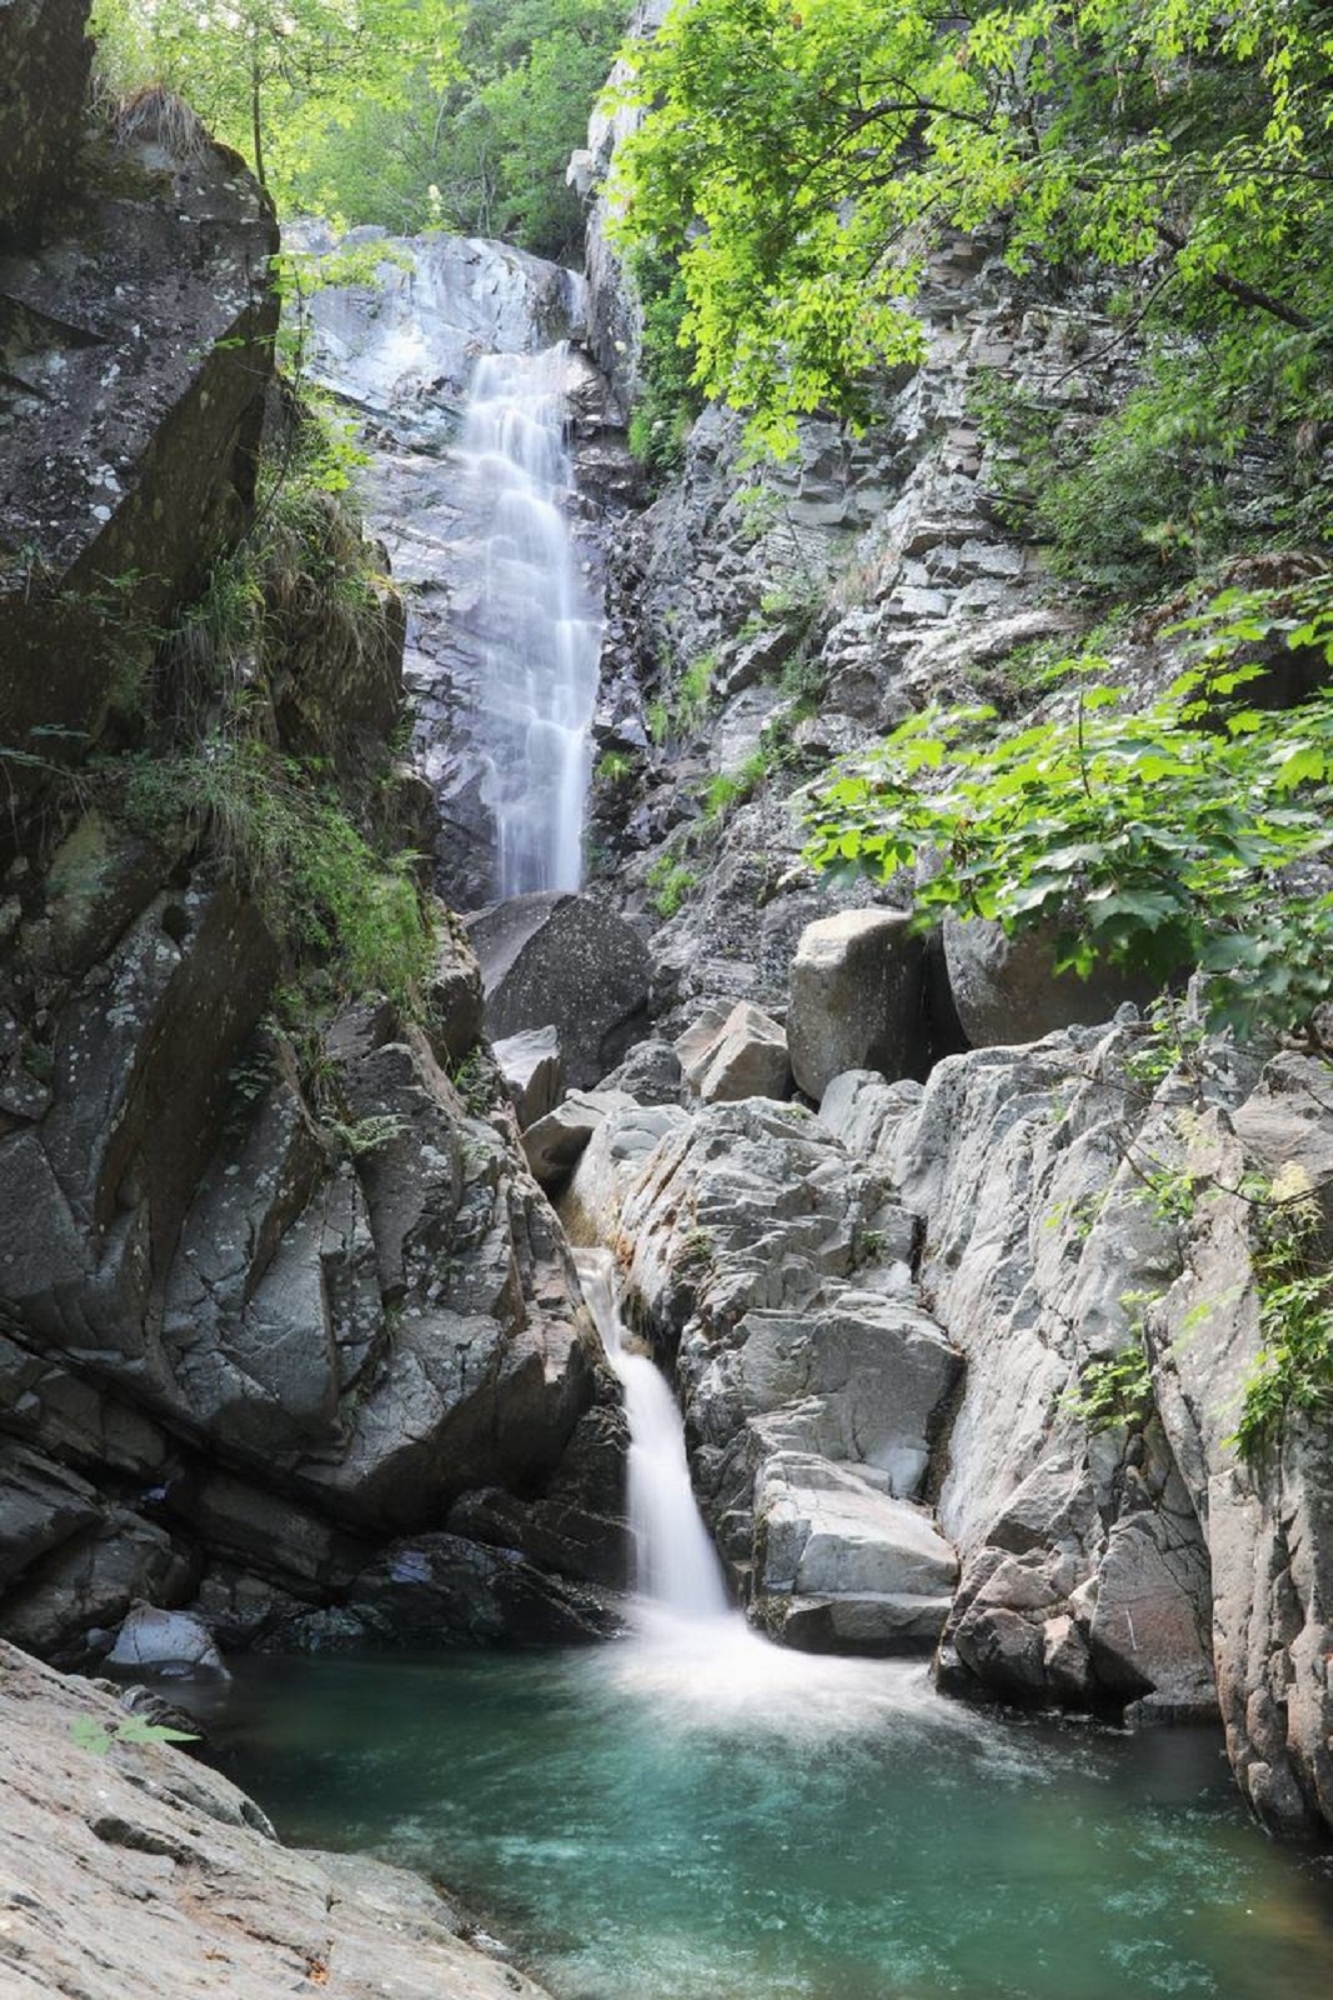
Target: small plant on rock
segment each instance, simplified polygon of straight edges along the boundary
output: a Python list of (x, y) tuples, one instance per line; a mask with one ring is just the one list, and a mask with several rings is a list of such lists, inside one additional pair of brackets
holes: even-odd
[(1061, 1398), (1060, 1409), (1082, 1421), (1093, 1434), (1124, 1426), (1130, 1429), (1140, 1429), (1153, 1408), (1151, 1367), (1141, 1333), (1137, 1332), (1131, 1345), (1108, 1360), (1088, 1363), (1082, 1370), (1077, 1388), (1069, 1391)]
[(650, 888), (655, 891), (653, 902), (658, 915), (667, 920), (678, 913), (690, 892), (697, 885), (697, 873), (668, 853), (660, 857), (649, 870), (646, 878)]
[(1291, 1165), (1274, 1181), (1266, 1201), (1255, 1208), (1258, 1239), (1252, 1259), (1259, 1296), (1260, 1328), (1264, 1343), (1244, 1387), (1240, 1415), (1229, 1442), (1245, 1462), (1255, 1465), (1277, 1444), (1290, 1413), (1325, 1417), (1333, 1411), (1333, 1275), (1322, 1249), (1323, 1215), (1314, 1189), (1303, 1169)]
[(107, 1756), (115, 1745), (139, 1745), (192, 1742), (198, 1740), (197, 1733), (151, 1722), (140, 1716), (128, 1715), (122, 1720), (105, 1723), (96, 1716), (84, 1714), (74, 1717), (69, 1726), (69, 1734), (76, 1746), (97, 1756)]

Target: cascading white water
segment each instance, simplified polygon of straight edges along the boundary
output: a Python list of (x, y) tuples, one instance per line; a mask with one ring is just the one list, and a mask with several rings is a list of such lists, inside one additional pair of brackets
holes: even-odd
[(612, 1259), (606, 1251), (586, 1250), (576, 1253), (580, 1279), (609, 1360), (622, 1385), (629, 1433), (628, 1502), (635, 1547), (636, 1582), (644, 1597), (671, 1617), (699, 1621), (732, 1620), (720, 1564), (699, 1512), (691, 1487), (681, 1414), (668, 1384), (648, 1356), (627, 1351), (614, 1292)]
[(542, 890), (578, 889), (582, 878), (582, 820), (589, 773), (589, 729), (597, 688), (602, 621), (581, 569), (563, 502), (573, 477), (565, 436), (566, 343), (536, 355), (489, 355), (478, 363), (457, 454), (477, 536), (478, 576), (455, 604), (456, 619), (480, 661), (482, 707), (476, 735), (488, 772), (484, 798), (496, 821), (498, 849), (494, 892), (501, 898)]
[(658, 1721), (712, 1728), (728, 1717), (734, 1725), (826, 1735), (861, 1729), (870, 1710), (939, 1708), (921, 1664), (809, 1655), (775, 1645), (755, 1632), (727, 1598), (722, 1569), (693, 1495), (686, 1457), (682, 1416), (669, 1385), (648, 1357), (628, 1349), (615, 1293), (613, 1260), (605, 1248), (575, 1251), (580, 1280), (610, 1363), (622, 1385), (629, 1432), (628, 1496), (639, 1596), (634, 1644), (607, 1650), (602, 1667), (627, 1694), (652, 1701)]

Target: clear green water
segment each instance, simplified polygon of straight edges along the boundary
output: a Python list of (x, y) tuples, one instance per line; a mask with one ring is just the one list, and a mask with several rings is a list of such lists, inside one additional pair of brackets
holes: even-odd
[(936, 1698), (915, 1666), (803, 1660), (711, 1626), (694, 1641), (544, 1656), (242, 1662), (225, 1728), (231, 1773), (259, 1796), (288, 1840), (369, 1850), (426, 1870), (450, 1885), (562, 2000), (992, 2000), (1126, 2000), (1135, 1995), (1217, 1995), (1229, 2000), (1326, 2000), (1333, 1991), (1333, 1884), (1329, 1860), (1277, 1850), (1250, 1826), (1235, 1797), (1216, 1734), (1202, 1731), (1118, 1732), (992, 1720)]

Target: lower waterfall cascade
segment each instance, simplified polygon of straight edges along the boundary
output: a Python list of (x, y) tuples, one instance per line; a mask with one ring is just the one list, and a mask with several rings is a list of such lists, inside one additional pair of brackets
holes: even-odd
[(667, 1381), (622, 1329), (609, 1252), (576, 1251), (582, 1287), (623, 1390), (630, 1428), (629, 1495), (640, 1591), (630, 1635), (589, 1651), (439, 1655), (429, 1659), (241, 1659), (224, 1741), (241, 1778), (252, 1775), (285, 1837), (317, 1845), (353, 1845), (446, 1879), (496, 1938), (562, 2000), (1116, 2000), (1125, 1994), (1197, 1994), (1217, 2000), (1321, 2000), (1333, 1969), (1327, 1881), (1320, 1866), (1271, 1847), (1248, 1821), (1231, 1783), (1217, 1730), (1168, 1728), (1139, 1732), (998, 1717), (935, 1693), (922, 1662), (807, 1655), (767, 1642), (728, 1604), (720, 1566), (690, 1489), (681, 1415)]
[(630, 1438), (627, 1478), (630, 1521), (635, 1547), (635, 1578), (643, 1598), (665, 1618), (703, 1623), (733, 1620), (719, 1561), (692, 1494), (681, 1415), (667, 1381), (649, 1357), (627, 1346), (614, 1292), (614, 1265), (607, 1251), (582, 1250), (575, 1253), (580, 1280), (611, 1365), (621, 1383)]

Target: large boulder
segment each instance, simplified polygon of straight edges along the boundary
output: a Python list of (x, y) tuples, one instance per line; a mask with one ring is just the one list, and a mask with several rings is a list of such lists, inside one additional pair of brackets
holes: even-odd
[(996, 921), (974, 918), (963, 921), (949, 913), (943, 924), (943, 945), (950, 992), (963, 1033), (971, 1047), (1012, 1046), (1034, 1042), (1066, 1026), (1108, 1023), (1123, 1004), (1147, 1005), (1158, 989), (1153, 982), (1098, 965), (1086, 980), (1071, 972), (1055, 973), (1056, 928), (1039, 928), (1010, 938)]
[(523, 1132), (522, 1143), (530, 1171), (544, 1187), (557, 1188), (570, 1178), (594, 1134), (609, 1117), (632, 1106), (634, 1101), (624, 1091), (575, 1091)]
[(890, 1079), (920, 1074), (925, 1053), (924, 941), (912, 931), (910, 918), (900, 911), (872, 908), (845, 911), (812, 924), (803, 932), (792, 966), (787, 1031), (794, 1075), (800, 1088), (818, 1102), (834, 1076), (851, 1069), (872, 1068)]
[(486, 1031), (493, 1041), (553, 1023), (557, 1029), (569, 1083), (580, 1090), (594, 1087), (618, 1062), (645, 1026), (648, 985), (648, 956), (640, 937), (628, 924), (588, 896), (549, 892), (517, 897), (467, 918), (467, 930), (480, 964), (484, 986)]
[(121, 1624), (107, 1662), (108, 1666), (126, 1672), (135, 1671), (168, 1678), (224, 1678), (226, 1670), (209, 1628), (199, 1619), (189, 1614), (141, 1604), (134, 1606)]
[(764, 1436), (854, 1467), (863, 1478), (898, 1498), (921, 1492), (929, 1464), (933, 1425), (959, 1373), (959, 1358), (930, 1317), (912, 1300), (847, 1289), (809, 1315), (760, 1310), (747, 1313), (736, 1331), (744, 1337), (723, 1379), (701, 1384), (695, 1416), (702, 1426), (708, 1394), (733, 1393), (747, 1417), (765, 1416)]
[(265, 1640), (268, 1649), (330, 1651), (366, 1648), (424, 1651), (445, 1646), (576, 1644), (608, 1637), (624, 1628), (617, 1602), (587, 1583), (574, 1583), (535, 1566), (513, 1547), (494, 1547), (447, 1533), (431, 1532), (392, 1543), (352, 1583), (337, 1609), (299, 1612), (279, 1622)]
[(781, 1024), (752, 1003), (741, 1001), (724, 1016), (711, 1009), (675, 1044), (686, 1084), (705, 1103), (737, 1101), (749, 1097), (785, 1098), (789, 1094), (791, 1073), (786, 1034)]
[(556, 1108), (564, 1092), (564, 1073), (557, 1029), (552, 1024), (498, 1041), (493, 1046), (493, 1053), (506, 1087), (513, 1101), (520, 1130), (525, 1130)]
[(681, 1101), (683, 1074), (679, 1056), (670, 1043), (653, 1036), (632, 1046), (621, 1063), (603, 1079), (603, 1088), (626, 1090), (641, 1106), (674, 1105)]
[(958, 1569), (956, 1555), (924, 1513), (875, 1489), (857, 1474), (821, 1458), (783, 1452), (765, 1459), (756, 1488), (756, 1604), (760, 1622), (776, 1637), (809, 1650), (881, 1653), (933, 1649), (948, 1616)]
[(65, 1679), (8, 1646), (0, 1646), (0, 1786), (7, 1802), (0, 1824), (0, 1861), (10, 1905), (0, 1943), (5, 1982), (14, 2000), (77, 1993), (89, 2000), (122, 2000), (130, 1993), (226, 1992), (229, 2000), (271, 2000), (276, 1990), (328, 1985), (343, 2000), (440, 2000), (546, 2000), (534, 1983), (463, 1941), (459, 1918), (422, 1879), (363, 1857), (321, 1855), (282, 1848), (260, 1808), (225, 1778), (166, 1744), (116, 1741), (129, 1717), (98, 1684)]

